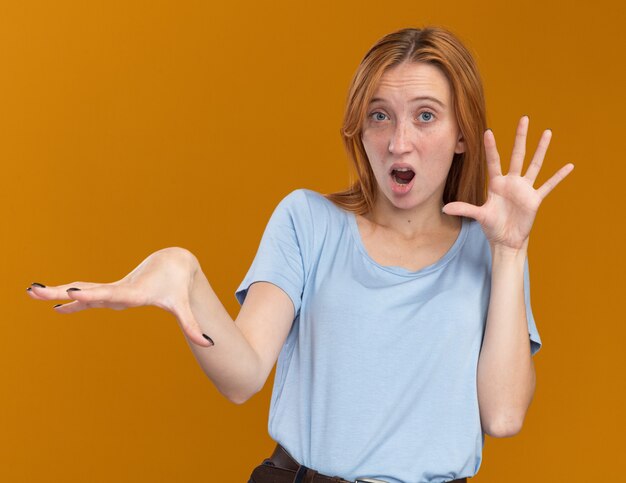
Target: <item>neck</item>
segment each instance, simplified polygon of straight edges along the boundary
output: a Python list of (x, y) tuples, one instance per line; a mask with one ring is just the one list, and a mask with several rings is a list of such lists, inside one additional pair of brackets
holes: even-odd
[(460, 223), (460, 218), (455, 216), (445, 215), (441, 210), (443, 203), (441, 199), (434, 198), (410, 209), (404, 209), (398, 208), (389, 202), (387, 198), (383, 196), (378, 196), (374, 208), (366, 217), (370, 221), (375, 224), (397, 233), (403, 237), (408, 239), (431, 232), (453, 227), (458, 227)]

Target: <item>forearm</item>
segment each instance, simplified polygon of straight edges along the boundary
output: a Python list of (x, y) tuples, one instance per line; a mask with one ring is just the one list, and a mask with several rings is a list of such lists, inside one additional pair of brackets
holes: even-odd
[(216, 295), (196, 259), (195, 262), (195, 273), (193, 285), (190, 291), (190, 306), (194, 317), (204, 333), (214, 341), (214, 345), (209, 347), (202, 347), (194, 343), (186, 336), (187, 341), (195, 357), (205, 373), (211, 380), (222, 394), (235, 403), (243, 403), (261, 388), (264, 382), (260, 380), (259, 362), (258, 356), (226, 310)]
[(477, 383), (481, 422), (486, 433), (498, 437), (510, 436), (520, 431), (528, 407), (532, 399), (535, 386), (535, 373), (531, 355), (525, 306), (523, 281), (526, 246), (520, 250), (492, 249), (492, 269), (491, 292), (484, 338), (478, 364)]

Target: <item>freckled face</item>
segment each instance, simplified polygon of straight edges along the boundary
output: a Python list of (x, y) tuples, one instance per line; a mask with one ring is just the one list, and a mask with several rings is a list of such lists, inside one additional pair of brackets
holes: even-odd
[(425, 203), (440, 207), (446, 180), (454, 154), (464, 152), (464, 146), (452, 106), (452, 92), (448, 80), (439, 68), (431, 64), (420, 62), (406, 62), (388, 71), (383, 75), (376, 91), (367, 109), (367, 117), (363, 125), (362, 141), (377, 182), (378, 190), (377, 203), (389, 203), (399, 209), (412, 209)]

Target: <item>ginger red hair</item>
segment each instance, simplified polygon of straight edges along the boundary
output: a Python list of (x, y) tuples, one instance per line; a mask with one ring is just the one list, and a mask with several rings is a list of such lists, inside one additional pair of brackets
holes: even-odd
[(486, 111), (482, 83), (476, 63), (468, 50), (455, 35), (445, 29), (437, 27), (427, 27), (422, 29), (408, 28), (391, 33), (380, 39), (367, 53), (359, 65), (350, 85), (341, 133), (345, 148), (356, 170), (357, 179), (347, 190), (326, 195), (326, 197), (344, 209), (363, 215), (372, 210), (377, 194), (376, 181), (361, 140), (362, 127), (367, 115), (366, 110), (382, 76), (386, 71), (404, 62), (427, 62), (440, 68), (450, 83), (453, 100), (453, 108), (459, 128), (465, 141), (465, 152), (455, 154), (446, 182), (442, 202), (463, 201), (481, 206), (486, 200), (486, 168), (483, 135), (486, 128)]

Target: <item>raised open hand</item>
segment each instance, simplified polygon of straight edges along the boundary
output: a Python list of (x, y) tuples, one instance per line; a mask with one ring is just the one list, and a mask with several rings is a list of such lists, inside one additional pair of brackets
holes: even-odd
[(28, 289), (28, 293), (32, 298), (40, 300), (73, 300), (68, 303), (55, 306), (55, 310), (60, 313), (71, 313), (90, 308), (110, 308), (116, 310), (147, 305), (153, 305), (172, 313), (177, 319), (183, 331), (195, 343), (202, 346), (211, 346), (211, 342), (203, 337), (202, 332), (190, 308), (189, 296), (196, 270), (197, 261), (191, 252), (177, 247), (170, 247), (152, 253), (133, 270), (123, 278), (115, 282), (109, 283), (74, 282), (69, 284), (42, 287), (35, 283)]
[(573, 169), (574, 165), (569, 163), (561, 168), (539, 188), (534, 189), (533, 185), (541, 168), (551, 137), (551, 131), (547, 130), (543, 132), (537, 148), (524, 176), (521, 175), (525, 154), (529, 118), (524, 115), (519, 121), (510, 164), (509, 173), (503, 175), (493, 132), (488, 129), (484, 134), (489, 181), (487, 201), (480, 207), (464, 202), (452, 202), (445, 205), (443, 209), (445, 214), (470, 217), (479, 221), (492, 248), (499, 246), (514, 249), (520, 249), (526, 245), (538, 208), (543, 200)]

